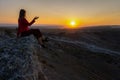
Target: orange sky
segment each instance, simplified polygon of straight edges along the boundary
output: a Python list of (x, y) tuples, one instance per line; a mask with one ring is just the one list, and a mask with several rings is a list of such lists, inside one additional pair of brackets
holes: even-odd
[(76, 23), (80, 26), (98, 25), (119, 25), (120, 23), (120, 0), (0, 0), (0, 21), (1, 25), (3, 23), (17, 24), (17, 17), (18, 19), (19, 10), (22, 8), (26, 9), (27, 13), (27, 18), (29, 22), (34, 16), (38, 16), (40, 17), (36, 22), (35, 24), (51, 24), (64, 25), (68, 25), (72, 20), (76, 21)]

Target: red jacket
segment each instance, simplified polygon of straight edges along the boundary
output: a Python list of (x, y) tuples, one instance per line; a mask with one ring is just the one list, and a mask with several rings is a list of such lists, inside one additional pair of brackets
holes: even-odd
[(35, 22), (34, 18), (30, 23), (24, 18), (20, 18), (18, 21), (18, 27), (17, 36), (20, 36), (21, 33), (25, 31), (28, 31), (29, 29), (28, 25), (29, 26), (30, 26)]

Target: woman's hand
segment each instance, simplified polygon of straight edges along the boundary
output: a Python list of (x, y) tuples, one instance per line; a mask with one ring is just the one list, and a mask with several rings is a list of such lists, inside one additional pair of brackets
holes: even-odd
[(40, 17), (34, 17), (34, 20), (38, 19)]

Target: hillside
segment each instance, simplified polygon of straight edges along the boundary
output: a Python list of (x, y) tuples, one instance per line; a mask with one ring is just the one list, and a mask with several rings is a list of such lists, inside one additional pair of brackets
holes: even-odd
[(119, 42), (119, 30), (116, 30), (118, 31), (111, 29), (107, 30), (103, 30), (99, 31), (100, 30), (89, 31), (87, 30), (83, 31), (79, 30), (75, 31), (76, 30), (68, 31), (56, 31), (50, 34), (46, 33), (44, 34), (49, 37), (49, 41), (50, 42), (46, 43), (47, 48), (40, 48), (36, 40), (33, 36), (30, 36), (18, 39), (15, 38), (15, 33), (10, 31), (11, 30), (0, 31), (0, 60), (1, 58), (0, 67), (0, 80), (33, 80), (34, 77), (34, 80), (119, 80), (120, 78), (119, 73), (120, 75), (120, 54), (119, 49), (120, 49), (118, 44)]

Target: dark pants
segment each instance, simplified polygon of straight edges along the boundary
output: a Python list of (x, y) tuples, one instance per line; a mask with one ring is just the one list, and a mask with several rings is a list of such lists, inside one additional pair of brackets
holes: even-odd
[(39, 29), (31, 29), (27, 31), (21, 33), (21, 37), (29, 36), (29, 35), (33, 34), (37, 39), (43, 36), (42, 35), (42, 34)]

